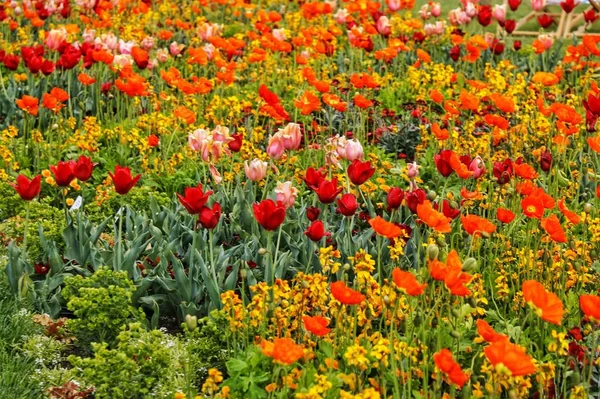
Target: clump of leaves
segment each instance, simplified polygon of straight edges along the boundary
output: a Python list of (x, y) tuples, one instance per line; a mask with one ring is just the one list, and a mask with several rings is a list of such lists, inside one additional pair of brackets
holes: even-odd
[(421, 142), (421, 132), (419, 126), (410, 122), (400, 122), (395, 128), (383, 133), (379, 140), (379, 145), (384, 149), (386, 153), (390, 153), (406, 159), (410, 162), (413, 162), (416, 152), (416, 148)]

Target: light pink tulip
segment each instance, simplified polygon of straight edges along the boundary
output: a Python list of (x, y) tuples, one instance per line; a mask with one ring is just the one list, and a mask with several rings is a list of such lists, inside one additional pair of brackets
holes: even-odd
[(276, 133), (276, 134), (270, 137), (269, 142), (267, 148), (267, 154), (273, 159), (278, 159), (282, 156), (285, 151), (285, 146), (283, 138), (280, 133)]
[(285, 129), (281, 129), (277, 132), (282, 136), (285, 149), (288, 150), (294, 150), (299, 149), (302, 138), (302, 134), (300, 125), (296, 123), (290, 123), (285, 126)]
[(419, 172), (418, 168), (419, 168), (416, 162), (412, 162), (407, 164), (407, 174), (410, 179), (413, 179), (419, 176)]
[(253, 181), (257, 182), (265, 178), (267, 172), (268, 164), (267, 162), (262, 161), (258, 159), (254, 159), (249, 164), (247, 160), (244, 163), (244, 170), (247, 178)]
[(65, 28), (59, 29), (53, 29), (49, 31), (46, 37), (45, 44), (49, 49), (53, 50), (57, 50), (64, 41), (66, 41), (68, 34)]
[(505, 21), (506, 15), (506, 7), (503, 5), (495, 5), (492, 10), (492, 17), (499, 22), (503, 23)]
[(288, 208), (292, 207), (294, 204), (299, 191), (297, 188), (293, 187), (291, 181), (283, 182), (277, 182), (277, 185), (274, 191), (276, 192), (278, 202), (282, 202), (285, 207)]

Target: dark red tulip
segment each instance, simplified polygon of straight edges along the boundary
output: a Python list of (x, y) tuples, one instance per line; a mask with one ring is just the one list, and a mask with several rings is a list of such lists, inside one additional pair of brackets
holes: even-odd
[(551, 168), (553, 160), (552, 154), (548, 149), (541, 154), (540, 159), (540, 166), (543, 171), (548, 172)]
[(317, 241), (321, 240), (325, 235), (325, 230), (324, 225), (322, 221), (318, 220), (319, 221), (313, 221), (311, 224), (304, 233), (309, 239), (316, 242)]
[[(460, 209), (456, 209), (452, 207), (450, 201), (446, 199), (445, 198), (442, 202), (441, 211), (444, 215), (445, 216), (449, 218), (454, 219), (460, 215)], [(439, 203), (435, 203), (433, 208), (439, 211), (440, 211), (440, 207)]]
[(460, 58), (461, 54), (461, 50), (460, 46), (456, 45), (452, 47), (449, 52), (449, 55), (452, 60), (456, 62)]
[(11, 183), (21, 198), (26, 201), (29, 201), (33, 199), (40, 193), (41, 185), (41, 176), (39, 175), (30, 180), (25, 175), (19, 174), (16, 179), (16, 183)]
[(67, 187), (75, 178), (74, 169), (75, 161), (60, 161), (55, 165), (51, 165), (50, 169), (54, 176), (54, 179), (57, 185), (61, 187)]
[(588, 24), (591, 24), (595, 22), (599, 17), (595, 10), (592, 8), (589, 9), (589, 10), (583, 13), (585, 22)]
[(363, 184), (374, 174), (375, 170), (371, 165), (369, 161), (365, 162), (355, 159), (348, 167), (347, 172), (350, 179), (352, 183), (358, 186)]
[(337, 186), (338, 182), (337, 178), (334, 178), (330, 181), (323, 179), (320, 183), (318, 189), (315, 191), (319, 199), (319, 201), (325, 204), (333, 203), (338, 195), (342, 192), (342, 188)]
[(201, 213), (203, 208), (206, 204), (210, 195), (214, 192), (209, 190), (204, 193), (202, 184), (198, 183), (197, 187), (190, 187), (186, 188), (184, 192), (184, 196), (177, 193), (178, 198), (180, 202), (190, 214), (197, 214)]
[(92, 175), (93, 169), (95, 165), (92, 163), (91, 158), (81, 155), (78, 159), (73, 168), (74, 176), (79, 180), (84, 182), (90, 179)]
[(348, 217), (353, 216), (356, 212), (358, 208), (358, 203), (356, 197), (350, 193), (346, 193), (336, 200), (338, 205), (337, 211), (343, 215)]
[(589, 132), (595, 132), (595, 127), (598, 119), (600, 115), (600, 97), (596, 96), (592, 94), (589, 94), (587, 100), (582, 101), (583, 105), (586, 110), (586, 127)]
[(203, 227), (207, 229), (211, 229), (215, 228), (218, 224), (221, 216), (221, 207), (219, 203), (215, 203), (212, 208), (212, 209), (206, 206), (203, 207), (199, 215), (199, 219), (200, 223)]
[(41, 263), (35, 262), (34, 265), (34, 270), (36, 274), (43, 275), (48, 274), (49, 270), (50, 272), (50, 268), (49, 264), (45, 263)]
[(504, 23), (504, 28), (507, 33), (510, 34), (515, 30), (516, 26), (516, 21), (511, 19), (507, 19)]
[(544, 29), (548, 28), (554, 21), (553, 17), (547, 14), (543, 14), (539, 16), (538, 16), (537, 20), (538, 20), (539, 25)]
[(434, 156), (434, 162), (438, 170), (443, 177), (447, 177), (451, 175), (454, 171), (450, 165), (450, 160), (453, 154), (453, 150), (442, 150)]
[(515, 51), (519, 51), (520, 50), (522, 46), (522, 42), (518, 40), (517, 40), (513, 42), (513, 47)]
[(516, 11), (519, 7), (521, 3), (521, 0), (508, 0), (508, 3), (509, 7), (512, 11)]
[(403, 189), (396, 187), (392, 187), (388, 193), (386, 198), (387, 202), (388, 209), (398, 209), (401, 205), (405, 195), (405, 193)]
[(131, 176), (131, 170), (127, 167), (123, 167), (116, 165), (114, 174), (108, 171), (109, 175), (113, 181), (115, 188), (116, 192), (121, 195), (127, 194), (137, 183), (141, 177), (141, 173), (134, 177)]
[(306, 208), (306, 213), (308, 220), (312, 222), (313, 221), (317, 220), (320, 214), (320, 209), (316, 207), (312, 206)]
[(493, 175), (497, 178), (498, 184), (504, 185), (509, 182), (513, 174), (513, 161), (508, 157), (505, 161), (501, 162), (495, 162), (493, 166)]
[(478, 18), (478, 22), (484, 27), (489, 26), (492, 20), (492, 7), (489, 5), (481, 5), (477, 17)]
[(9, 70), (13, 71), (17, 69), (20, 62), (20, 57), (16, 55), (11, 55), (7, 54), (5, 57), (3, 62), (5, 67)]
[(314, 169), (313, 167), (309, 167), (306, 172), (305, 176), (304, 181), (308, 188), (314, 191), (317, 190), (321, 182), (325, 179), (327, 175), (326, 171), (322, 167), (318, 170)]
[(501, 42), (496, 39), (494, 39), (492, 43), (491, 49), (492, 51), (495, 55), (501, 55), (504, 51), (505, 47), (504, 43)]
[(561, 8), (566, 12), (564, 13), (570, 13), (573, 9), (579, 5), (579, 2), (575, 2), (575, 0), (565, 0), (560, 3)]
[(243, 134), (239, 133), (241, 134), (233, 134), (231, 137), (234, 139), (228, 143), (228, 148), (233, 152), (239, 152), (242, 146), (243, 142)]
[(420, 188), (416, 189), (405, 193), (406, 203), (409, 209), (412, 213), (416, 214), (417, 206), (424, 203), (426, 199), (427, 194), (425, 190)]
[(265, 229), (269, 231), (276, 230), (283, 222), (285, 218), (286, 212), (285, 206), (280, 202), (278, 200), (277, 205), (272, 199), (266, 199), (257, 204), (253, 204), (253, 209), (255, 217), (259, 224)]

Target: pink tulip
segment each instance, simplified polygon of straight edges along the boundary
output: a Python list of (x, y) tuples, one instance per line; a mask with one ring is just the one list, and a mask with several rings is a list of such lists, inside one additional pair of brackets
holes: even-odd
[(53, 50), (57, 50), (64, 41), (66, 41), (68, 34), (65, 28), (59, 29), (53, 29), (49, 31), (46, 37), (45, 44), (49, 49)]
[(439, 3), (431, 3), (431, 15), (436, 18), (440, 16), (441, 14), (441, 4)]
[(274, 190), (277, 196), (277, 202), (281, 202), (287, 208), (291, 208), (294, 204), (299, 191), (297, 188), (293, 187), (291, 181), (284, 182), (286, 183), (277, 182), (277, 186)]
[(422, 6), (419, 12), (419, 15), (422, 20), (426, 20), (430, 19), (432, 15), (429, 4), (426, 4)]
[(345, 151), (345, 159), (352, 161), (363, 158), (364, 154), (363, 148), (361, 144), (356, 140), (352, 139), (347, 141)]
[(544, 8), (546, 4), (546, 0), (531, 0), (531, 7), (533, 11), (542, 11)]
[(262, 161), (258, 159), (254, 159), (249, 164), (247, 160), (244, 163), (244, 170), (247, 178), (251, 180), (256, 182), (261, 180), (265, 178), (267, 172), (268, 164), (267, 162)]
[(505, 21), (506, 15), (506, 9), (504, 5), (495, 5), (492, 10), (492, 17), (498, 21), (498, 22), (502, 23)]
[(169, 47), (170, 52), (172, 56), (176, 56), (180, 54), (185, 46), (186, 45), (180, 44), (179, 44), (176, 42), (172, 42)]
[(471, 162), (469, 166), (469, 170), (473, 172), (473, 177), (474, 179), (478, 179), (480, 177), (485, 174), (486, 170), (485, 165), (481, 157), (480, 156), (476, 156)]
[(336, 13), (334, 16), (334, 18), (338, 24), (346, 24), (350, 15), (348, 11), (344, 8), (340, 8)]
[(386, 16), (382, 16), (377, 20), (376, 27), (377, 31), (383, 36), (389, 36), (391, 33), (391, 25), (388, 17)]
[(413, 179), (419, 176), (418, 166), (416, 162), (412, 162), (407, 164), (407, 170), (408, 168), (407, 174), (410, 179)]
[(390, 11), (394, 12), (400, 10), (401, 6), (401, 1), (399, 0), (386, 0), (387, 5), (390, 10)]
[(274, 159), (278, 159), (282, 156), (285, 151), (285, 146), (283, 137), (280, 133), (276, 133), (276, 134), (270, 137), (269, 142), (267, 148), (267, 153), (270, 157)]
[(278, 133), (282, 136), (285, 149), (288, 150), (294, 150), (299, 149), (302, 138), (302, 134), (300, 125), (296, 123), (289, 123), (284, 129), (280, 129)]

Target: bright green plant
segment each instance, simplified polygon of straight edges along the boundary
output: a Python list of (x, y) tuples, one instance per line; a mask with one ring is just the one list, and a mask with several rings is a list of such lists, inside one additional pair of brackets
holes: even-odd
[(77, 377), (95, 388), (95, 397), (99, 399), (105, 398), (118, 399), (144, 398), (157, 395), (158, 390), (164, 390), (169, 383), (170, 374), (169, 369), (173, 362), (171, 350), (166, 335), (157, 330), (146, 331), (140, 323), (132, 323), (126, 328), (122, 330), (116, 339), (117, 343), (115, 349), (109, 349), (107, 343), (93, 343), (92, 348), (94, 353), (93, 357), (85, 358), (70, 355), (69, 360), (76, 369)]
[(65, 287), (62, 292), (63, 297), (67, 302), (67, 308), (74, 314), (75, 318), (68, 321), (68, 329), (75, 335), (82, 344), (93, 342), (101, 342), (112, 343), (116, 337), (121, 327), (130, 322), (145, 320), (144, 312), (133, 307), (132, 298), (135, 289), (134, 285), (129, 279), (126, 272), (118, 272), (103, 268), (101, 268), (90, 277), (75, 276), (65, 280)]

